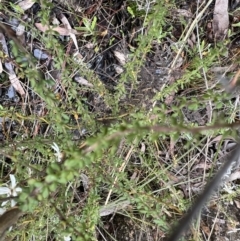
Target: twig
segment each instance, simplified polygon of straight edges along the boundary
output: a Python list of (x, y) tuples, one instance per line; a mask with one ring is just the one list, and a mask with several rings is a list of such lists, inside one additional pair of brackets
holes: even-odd
[(232, 80), (231, 81), (229, 85), (230, 85), (230, 88), (231, 90), (235, 88), (239, 77), (240, 75), (240, 69), (239, 69)]
[[(104, 138), (102, 138), (101, 143), (104, 141), (108, 141), (115, 140), (124, 136), (126, 136), (133, 133), (138, 133), (142, 131), (148, 131), (148, 132), (152, 131), (156, 133), (160, 133), (181, 132), (186, 132), (194, 134), (203, 132), (204, 131), (220, 129), (225, 128), (223, 129), (238, 127), (240, 126), (240, 122), (235, 122), (237, 123), (232, 123), (216, 124), (212, 126), (189, 127), (185, 126), (173, 126), (171, 127), (162, 125), (145, 126), (133, 128), (125, 128), (127, 129), (121, 131), (117, 131), (114, 133)], [(98, 139), (94, 144), (90, 146), (83, 150), (83, 154), (86, 154), (90, 152), (95, 150), (100, 144)], [(80, 146), (82, 147), (86, 146), (84, 144)]]
[[(119, 169), (119, 173), (123, 172), (125, 170), (125, 166), (126, 167), (130, 157), (133, 150), (134, 146), (131, 146), (131, 147), (126, 156), (124, 160), (124, 161)], [(118, 176), (116, 176), (112, 185), (111, 189), (110, 189), (105, 202), (105, 206), (106, 206), (109, 200), (112, 193), (113, 189), (117, 182), (118, 178)]]
[(192, 221), (198, 216), (201, 211), (201, 210), (204, 205), (209, 199), (214, 191), (221, 185), (223, 176), (224, 176), (229, 169), (233, 164), (235, 162), (239, 164), (240, 150), (240, 144), (237, 144), (234, 150), (229, 156), (228, 158), (222, 167), (217, 173), (212, 180), (211, 180), (202, 193), (197, 199), (196, 201), (188, 211), (185, 216), (181, 219), (179, 223), (174, 230), (170, 236), (167, 240), (170, 241), (177, 241), (181, 235), (189, 226)]
[(190, 26), (189, 29), (186, 34), (183, 40), (182, 39), (181, 47), (180, 47), (174, 60), (173, 61), (170, 69), (174, 69), (174, 67), (180, 55), (181, 54), (184, 47), (191, 33), (197, 24), (199, 20), (206, 11), (206, 10), (210, 4), (211, 4), (213, 0), (209, 0), (205, 7), (202, 10), (196, 17)]

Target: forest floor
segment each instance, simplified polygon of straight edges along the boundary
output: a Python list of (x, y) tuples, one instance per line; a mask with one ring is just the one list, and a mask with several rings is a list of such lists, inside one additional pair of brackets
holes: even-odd
[[(1, 207), (0, 228), (0, 239), (4, 236), (5, 240), (62, 240), (141, 241), (167, 240), (168, 235), (220, 167), (239, 139), (239, 113), (240, 12), (240, 1), (142, 0), (79, 0), (39, 1), (26, 0), (22, 1), (0, 1), (0, 167), (1, 171), (0, 194)], [(229, 177), (203, 208), (201, 215), (183, 235), (182, 240), (239, 240), (240, 226), (240, 168), (228, 172)]]

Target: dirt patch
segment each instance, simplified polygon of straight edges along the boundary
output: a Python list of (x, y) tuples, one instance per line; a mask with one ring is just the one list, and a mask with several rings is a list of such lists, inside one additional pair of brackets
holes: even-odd
[(144, 224), (140, 221), (142, 220), (133, 219), (123, 215), (117, 214), (112, 217), (109, 217), (102, 220), (103, 224), (103, 228), (101, 228), (101, 233), (102, 233), (101, 237), (99, 234), (99, 241), (109, 240), (126, 241), (147, 240), (149, 241), (160, 240), (162, 234), (164, 233), (159, 232), (155, 227), (148, 224)]

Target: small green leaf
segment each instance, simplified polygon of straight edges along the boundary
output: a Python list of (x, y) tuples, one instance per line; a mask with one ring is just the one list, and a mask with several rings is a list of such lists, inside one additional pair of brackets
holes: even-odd
[(11, 3), (9, 3), (12, 8), (13, 8), (15, 12), (19, 13), (24, 14), (24, 10), (19, 6), (20, 5), (14, 4), (10, 2)]
[(131, 7), (129, 5), (127, 8), (128, 13), (131, 15), (132, 19), (133, 17), (134, 19), (135, 15)]
[(239, 22), (235, 24), (232, 24), (233, 27), (240, 27), (240, 22)]
[(96, 26), (97, 18), (95, 15), (94, 17), (91, 24), (91, 30), (94, 30)]
[(198, 108), (198, 103), (191, 103), (188, 107), (189, 110), (197, 110)]
[(223, 107), (223, 103), (219, 102), (216, 104), (216, 109), (221, 109)]

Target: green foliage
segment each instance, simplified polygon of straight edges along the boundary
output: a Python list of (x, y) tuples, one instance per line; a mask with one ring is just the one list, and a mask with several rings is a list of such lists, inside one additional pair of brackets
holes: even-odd
[(148, 30), (147, 34), (143, 36), (140, 34), (137, 40), (138, 44), (138, 48), (132, 49), (132, 52), (129, 57), (129, 61), (125, 64), (126, 71), (122, 75), (117, 87), (117, 92), (114, 96), (113, 106), (118, 112), (118, 103), (122, 96), (126, 94), (125, 85), (126, 82), (131, 83), (132, 87), (136, 85), (137, 75), (139, 71), (145, 60), (146, 55), (150, 51), (152, 44), (152, 40), (156, 40), (160, 42), (167, 34), (167, 32), (163, 31), (163, 27), (165, 24), (165, 20), (167, 12), (167, 6), (163, 6), (163, 4), (160, 0), (154, 7), (154, 11), (149, 14), (144, 24), (147, 26), (152, 26)]
[(82, 20), (85, 26), (86, 27), (76, 27), (76, 29), (85, 32), (82, 34), (86, 37), (87, 36), (95, 35), (95, 30), (97, 21), (97, 17), (95, 15), (92, 20), (86, 19), (88, 18), (83, 18)]
[[(18, 64), (18, 74), (27, 81), (37, 100), (43, 104), (46, 113), (42, 116), (30, 111), (23, 112), (20, 107), (12, 108), (0, 105), (0, 118), (18, 124), (20, 135), (12, 142), (7, 140), (0, 152), (2, 177), (14, 172), (23, 190), (18, 199), (18, 204), (25, 213), (17, 231), (9, 234), (28, 240), (33, 236), (38, 240), (44, 240), (52, 235), (57, 240), (63, 240), (63, 237), (70, 235), (73, 240), (96, 240), (96, 228), (100, 223), (100, 208), (112, 203), (129, 202), (130, 209), (115, 211), (135, 218), (144, 217), (148, 223), (152, 223), (165, 232), (171, 228), (169, 218), (174, 212), (180, 216), (187, 208), (189, 203), (179, 190), (179, 183), (172, 184), (172, 173), (177, 173), (175, 167), (179, 165), (187, 165), (197, 146), (202, 148), (204, 141), (220, 134), (224, 136), (233, 131), (228, 129), (208, 130), (204, 132), (193, 128), (199, 126), (199, 123), (189, 121), (186, 117), (187, 113), (196, 112), (207, 107), (210, 101), (212, 105), (212, 122), (206, 121), (206, 126), (218, 121), (220, 111), (223, 111), (221, 122), (233, 122), (235, 118), (235, 108), (227, 94), (218, 93), (210, 88), (202, 92), (198, 91), (204, 84), (202, 71), (208, 72), (226, 51), (226, 45), (210, 46), (201, 41), (200, 51), (206, 53), (203, 58), (199, 57), (198, 49), (187, 49), (186, 52), (190, 58), (187, 69), (179, 79), (154, 94), (153, 99), (157, 104), (145, 109), (134, 105), (129, 108), (125, 107), (122, 100), (126, 100), (132, 94), (127, 91), (126, 86), (130, 86), (132, 91), (138, 88), (138, 73), (152, 47), (152, 42), (161, 43), (169, 34), (171, 27), (167, 25), (167, 19), (171, 5), (166, 4), (167, 1), (157, 1), (150, 13), (138, 10), (136, 1), (126, 1), (132, 3), (126, 8), (132, 18), (140, 17), (147, 34), (139, 34), (136, 47), (131, 46), (131, 52), (123, 74), (113, 92), (109, 91), (92, 70), (88, 69), (87, 64), (74, 61), (71, 57), (66, 58), (66, 49), (50, 31), (37, 36), (44, 45), (46, 50), (54, 57), (54, 69), (61, 71), (61, 83), (64, 93), (61, 100), (54, 90), (55, 82), (51, 79), (46, 79), (36, 68), (32, 68), (13, 43), (11, 43), (12, 53)], [(74, 28), (83, 32), (83, 37), (92, 37), (95, 44), (98, 17), (94, 16), (91, 20), (87, 16), (82, 19), (84, 26)], [(80, 94), (83, 89), (94, 98), (101, 99), (102, 103), (111, 114), (103, 113), (96, 113), (90, 110), (86, 98)], [(49, 18), (53, 3), (42, 1), (43, 6), (38, 16), (43, 24), (49, 24)], [(93, 85), (92, 89), (75, 84), (69, 76), (79, 71)], [(173, 94), (177, 96), (171, 104), (167, 104), (166, 99)], [(182, 95), (182, 91), (188, 88), (193, 90), (190, 94)], [(73, 131), (80, 133), (80, 139), (74, 140)], [(16, 4), (10, 4), (14, 10), (21, 13)], [(23, 225), (28, 233), (20, 232)], [(100, 121), (110, 119), (108, 125)], [(84, 194), (79, 190), (84, 186)], [(81, 135), (87, 129), (87, 135)], [(83, 174), (87, 177), (87, 181), (83, 179)]]

